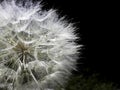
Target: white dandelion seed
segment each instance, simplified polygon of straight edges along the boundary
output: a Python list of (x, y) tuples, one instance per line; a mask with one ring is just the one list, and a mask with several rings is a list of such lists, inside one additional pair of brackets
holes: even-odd
[(23, 5), (21, 1), (21, 3), (17, 3), (13, 0), (9, 1), (4, 0), (4, 1), (0, 3), (0, 88), (7, 88), (7, 90), (59, 90), (56, 88), (62, 88), (66, 82), (73, 69), (75, 69), (76, 59), (78, 51), (79, 48), (80, 50), (80, 45), (76, 45), (75, 41), (78, 37), (74, 34), (75, 29), (72, 25), (71, 23), (68, 23), (63, 20), (59, 18), (55, 11), (56, 10), (42, 11), (41, 9), (41, 5), (37, 4), (33, 4), (32, 2), (27, 2)]

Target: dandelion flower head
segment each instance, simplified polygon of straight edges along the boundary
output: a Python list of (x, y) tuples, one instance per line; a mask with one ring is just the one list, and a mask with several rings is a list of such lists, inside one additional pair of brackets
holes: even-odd
[(4, 0), (4, 1), (0, 3), (0, 88), (3, 87), (8, 89), (9, 90), (58, 90), (57, 88), (63, 87), (71, 73), (72, 70), (75, 69), (77, 53), (80, 46), (75, 43), (75, 40), (79, 38), (74, 33), (76, 29), (71, 23), (67, 23), (64, 19), (60, 18), (59, 17), (55, 10), (52, 9), (48, 10), (42, 10), (41, 7), (42, 5), (39, 3), (35, 4), (30, 1), (26, 1), (25, 3), (21, 2), (19, 2), (19, 3), (14, 0)]

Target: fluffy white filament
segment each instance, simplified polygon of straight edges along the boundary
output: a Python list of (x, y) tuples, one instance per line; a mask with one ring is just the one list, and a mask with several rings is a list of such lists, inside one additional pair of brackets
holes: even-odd
[(74, 33), (75, 29), (72, 25), (71, 23), (68, 23), (58, 17), (55, 11), (56, 10), (42, 11), (41, 9), (41, 5), (37, 4), (33, 4), (32, 2), (25, 2), (25, 4), (21, 3), (16, 3), (16, 1), (12, 0), (11, 1), (7, 0), (9, 1), (4, 1), (0, 3), (0, 88), (7, 88), (7, 90), (60, 90), (57, 88), (62, 88), (66, 82), (66, 81), (71, 73), (72, 70), (75, 69), (76, 59), (76, 55), (80, 46), (75, 43), (75, 41), (77, 38), (75, 34)]

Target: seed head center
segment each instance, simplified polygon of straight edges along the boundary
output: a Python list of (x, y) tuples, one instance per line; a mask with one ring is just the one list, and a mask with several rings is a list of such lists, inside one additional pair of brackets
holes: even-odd
[(27, 56), (31, 55), (30, 54), (29, 47), (29, 45), (27, 45), (22, 42), (17, 42), (19, 43), (15, 46), (14, 51), (18, 54), (18, 58), (19, 57), (21, 62), (23, 63), (27, 63), (28, 61), (27, 60)]

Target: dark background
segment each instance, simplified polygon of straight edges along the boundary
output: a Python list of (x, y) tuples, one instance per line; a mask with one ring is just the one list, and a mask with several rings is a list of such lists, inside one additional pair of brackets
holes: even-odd
[(57, 9), (60, 15), (63, 16), (65, 15), (68, 20), (73, 22), (77, 24), (75, 24), (79, 29), (76, 31), (81, 38), (81, 40), (77, 41), (79, 44), (83, 44), (84, 45), (81, 51), (80, 59), (78, 61), (78, 71), (73, 73), (79, 75), (84, 73), (84, 74), (89, 76), (90, 75), (98, 72), (100, 80), (101, 79), (105, 79), (105, 80), (114, 82), (118, 84), (120, 84), (120, 77), (119, 70), (120, 66), (119, 64), (119, 60), (117, 56), (115, 41), (114, 36), (114, 32), (113, 34), (114, 28), (112, 19), (111, 9), (112, 11), (112, 5), (109, 5), (109, 3), (103, 2), (86, 2), (88, 1), (82, 2), (78, 0), (43, 0), (42, 2), (44, 5), (43, 9), (48, 9), (52, 8)]
[(115, 28), (114, 28), (112, 20), (112, 5), (109, 5), (109, 3), (103, 2), (86, 2), (88, 1), (82, 2), (78, 0), (43, 0), (43, 2), (42, 2), (44, 5), (43, 9), (48, 9), (52, 8), (57, 9), (60, 15), (67, 16), (67, 18), (70, 22), (71, 21), (77, 24), (75, 24), (79, 29), (76, 31), (81, 38), (82, 39), (78, 41), (79, 44), (83, 44), (84, 45), (81, 51), (80, 59), (78, 61), (78, 71), (73, 73), (79, 75), (83, 73), (88, 76), (92, 74), (97, 73), (99, 74), (99, 78), (108, 81), (116, 82), (114, 83), (120, 84), (120, 77), (119, 70), (120, 66), (119, 64), (119, 60), (117, 56), (115, 41), (113, 32)]

